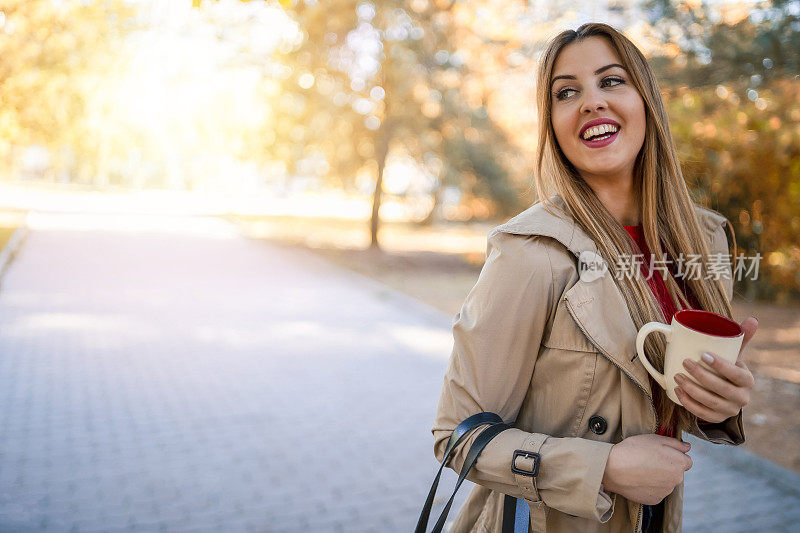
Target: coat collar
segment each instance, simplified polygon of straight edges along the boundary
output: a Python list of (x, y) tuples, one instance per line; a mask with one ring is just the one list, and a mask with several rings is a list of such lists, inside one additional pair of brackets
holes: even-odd
[[(593, 240), (581, 230), (567, 212), (566, 204), (560, 196), (556, 194), (550, 197), (548, 202), (552, 209), (558, 216), (552, 214), (546, 210), (543, 202), (538, 202), (496, 228), (499, 231), (521, 235), (542, 235), (552, 237), (560, 242), (577, 256), (584, 250), (591, 250), (596, 252), (597, 248)], [(725, 217), (715, 212), (701, 206), (695, 205), (695, 210), (701, 225), (706, 231), (710, 238), (718, 227), (725, 223)]]
[[(562, 299), (581, 330), (591, 343), (640, 386), (649, 398), (653, 398), (647, 372), (636, 355), (635, 344), (637, 329), (621, 293), (611, 275), (607, 274), (591, 281), (584, 281), (579, 276), (576, 283), (566, 291)], [(554, 214), (547, 211), (541, 201), (537, 203), (498, 227), (494, 231), (523, 235), (540, 235), (550, 237), (560, 242), (578, 259), (583, 251), (598, 253), (596, 244), (575, 222), (567, 213), (566, 204), (559, 195), (553, 195), (548, 202)], [(710, 237), (725, 220), (723, 216), (696, 205), (698, 218)]]

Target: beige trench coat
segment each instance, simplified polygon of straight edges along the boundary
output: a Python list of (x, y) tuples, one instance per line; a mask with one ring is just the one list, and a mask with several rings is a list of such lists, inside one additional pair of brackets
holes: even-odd
[[(571, 219), (552, 216), (538, 203), (488, 233), (486, 263), (453, 323), (454, 346), (446, 371), (433, 428), (435, 458), (441, 462), (449, 437), (456, 426), (470, 415), (483, 411), (495, 412), (514, 427), (500, 433), (487, 445), (467, 478), (476, 484), (453, 522), (451, 533), (493, 533), (501, 531), (503, 493), (527, 500), (531, 511), (531, 531), (566, 532), (635, 532), (641, 529), (642, 505), (607, 491), (600, 485), (611, 446), (632, 435), (656, 433), (657, 425), (648, 373), (635, 355), (636, 327), (610, 273), (592, 281), (580, 280), (576, 260), (582, 251), (598, 251), (594, 243)], [(741, 413), (722, 423), (693, 429), (692, 433), (711, 442), (737, 445), (744, 441)], [(729, 253), (724, 216), (696, 205), (696, 212), (709, 240), (712, 253)], [(665, 499), (664, 532), (681, 532), (683, 484)], [(511, 461), (516, 449), (541, 454), (540, 470), (536, 478), (511, 472)], [(477, 429), (457, 447), (448, 466), (459, 473), (471, 443), (481, 430)], [(516, 467), (529, 471), (533, 459), (517, 456)], [(732, 296), (732, 276), (729, 268), (724, 283), (728, 297)], [(555, 194), (551, 201), (563, 207), (563, 200)]]

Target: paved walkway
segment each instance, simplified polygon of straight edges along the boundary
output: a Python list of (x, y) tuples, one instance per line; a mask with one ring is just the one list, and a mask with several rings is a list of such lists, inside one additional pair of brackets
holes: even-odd
[[(410, 532), (436, 468), (430, 429), (451, 344), (450, 318), (366, 278), (334, 266), (310, 253), (243, 239), (232, 227), (214, 219), (148, 218), (148, 232), (133, 231), (144, 222), (134, 217), (59, 215), (34, 215), (33, 228), (4, 277), (0, 291), (0, 531), (353, 532)], [(785, 531), (800, 518), (800, 477), (775, 467), (771, 470), (742, 450), (708, 450), (700, 444), (692, 451), (696, 463), (687, 480), (686, 531)], [(453, 485), (455, 475), (448, 470), (440, 494)]]

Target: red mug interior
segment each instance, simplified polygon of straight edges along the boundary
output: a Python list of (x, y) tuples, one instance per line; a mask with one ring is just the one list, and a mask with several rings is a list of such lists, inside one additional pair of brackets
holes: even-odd
[(701, 310), (685, 309), (675, 313), (674, 318), (677, 322), (692, 330), (709, 335), (723, 337), (734, 337), (744, 334), (739, 324), (728, 318), (715, 313)]

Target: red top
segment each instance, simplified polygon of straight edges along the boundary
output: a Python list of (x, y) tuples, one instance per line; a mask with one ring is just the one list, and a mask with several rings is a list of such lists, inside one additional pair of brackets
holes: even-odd
[[(655, 269), (652, 275), (647, 279), (649, 286), (660, 304), (667, 323), (671, 322), (672, 317), (677, 310), (673, 304), (666, 286), (665, 282), (661, 277), (661, 271)], [(647, 278), (650, 268), (651, 254), (644, 237), (643, 228), (641, 224), (634, 226), (623, 226), (645, 256), (641, 266), (642, 275)], [(684, 280), (678, 279), (678, 283), (689, 301), (691, 308), (700, 309), (699, 304), (691, 291), (686, 285)], [(658, 434), (674, 437), (674, 427), (665, 428), (659, 425)], [(675, 271), (671, 263), (667, 263), (671, 276)], [(650, 378), (652, 388), (659, 386)], [(667, 254), (667, 261), (671, 259)]]

